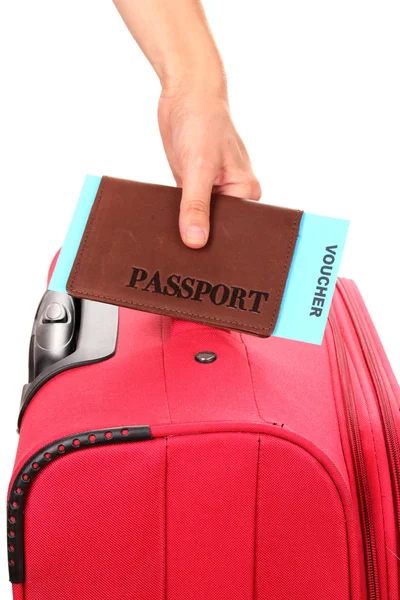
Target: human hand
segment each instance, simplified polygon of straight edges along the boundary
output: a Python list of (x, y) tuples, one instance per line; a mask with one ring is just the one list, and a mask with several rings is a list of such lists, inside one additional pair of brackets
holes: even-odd
[(209, 234), (209, 216), (212, 191), (235, 196), (258, 200), (261, 194), (260, 186), (253, 172), (247, 152), (232, 122), (229, 109), (223, 64), (211, 32), (200, 0), (113, 0), (130, 31), (157, 73), (162, 87), (158, 113), (160, 131), (167, 157), (177, 184), (183, 189), (179, 225), (182, 238), (185, 244), (193, 248), (201, 248), (206, 244)]
[(209, 220), (211, 193), (216, 192), (255, 200), (259, 200), (261, 193), (260, 185), (253, 172), (247, 151), (233, 124), (230, 114), (227, 97), (224, 91), (210, 92), (205, 85), (203, 90), (197, 85), (195, 90), (182, 88), (163, 89), (159, 103), (158, 116), (160, 130), (167, 158), (178, 186), (183, 188), (179, 224), (181, 236), (186, 245), (193, 248), (201, 248), (207, 243), (210, 227)]

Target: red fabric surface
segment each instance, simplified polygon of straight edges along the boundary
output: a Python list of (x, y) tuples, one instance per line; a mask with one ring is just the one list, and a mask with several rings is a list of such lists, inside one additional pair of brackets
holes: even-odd
[(13, 594), (13, 599), (16, 600), (24, 600), (23, 585), (21, 584), (15, 584), (12, 586)]
[(25, 600), (96, 600), (107, 597), (117, 600), (131, 600), (135, 598), (159, 599), (164, 597), (165, 440), (155, 440), (148, 442), (90, 448), (65, 457), (45, 468), (32, 485), (26, 509), (25, 543), (26, 567)]
[[(78, 432), (150, 424), (155, 440), (79, 450), (45, 467), (30, 488), (25, 517), (26, 583), (14, 588), (14, 600), (89, 600), (100, 598), (151, 600), (223, 600), (310, 599), (367, 600), (364, 554), (352, 449), (348, 435), (345, 396), (331, 327), (321, 347), (272, 338), (264, 340), (121, 308), (117, 352), (111, 360), (70, 370), (50, 380), (34, 397), (23, 420), (14, 476), (34, 453), (52, 441)], [(378, 552), (379, 600), (398, 598), (396, 521), (390, 489), (390, 470), (371, 377), (340, 295), (336, 292), (333, 309), (345, 347), (353, 393), (358, 407), (360, 429), (373, 505), (373, 522)], [(371, 330), (386, 387), (396, 396), (398, 388), (375, 335)], [(218, 360), (207, 366), (194, 361), (197, 351), (215, 351)], [(367, 318), (363, 304), (356, 309)]]
[(221, 600), (229, 599), (248, 600), (253, 599), (254, 573), (254, 546), (258, 451), (258, 436), (254, 434), (228, 433), (198, 435), (168, 438), (167, 497), (167, 597), (176, 600), (198, 599)]
[(350, 596), (348, 544), (345, 513), (341, 498), (332, 480), (319, 462), (300, 447), (282, 440), (262, 436), (260, 447), (259, 482), (257, 505), (256, 560), (255, 575), (256, 588), (254, 598), (258, 600), (269, 598), (276, 600), (333, 600), (347, 600)]
[[(341, 333), (346, 349), (346, 355), (349, 367), (353, 392), (357, 409), (366, 467), (370, 484), (369, 488), (372, 500), (373, 520), (378, 552), (377, 557), (379, 569), (379, 589), (380, 597), (390, 599), (399, 597), (398, 556), (398, 533), (396, 525), (395, 508), (390, 490), (391, 486), (391, 478), (388, 460), (388, 455), (380, 421), (379, 410), (375, 395), (376, 391), (371, 379), (371, 374), (365, 367), (363, 353), (358, 338), (354, 334), (351, 320), (338, 293), (333, 308), (333, 312), (339, 323)], [(366, 309), (360, 311), (358, 318), (365, 318), (369, 320), (368, 327), (371, 334), (376, 334)], [(381, 343), (374, 337), (376, 348), (376, 359), (381, 360)], [(385, 386), (387, 390), (392, 390), (390, 380), (386, 379)], [(394, 414), (398, 417), (398, 406), (394, 405)], [(348, 282), (349, 289), (356, 288), (352, 282)], [(386, 376), (385, 369), (381, 369), (381, 374)], [(343, 417), (339, 422), (345, 422)], [(340, 371), (336, 376), (340, 378)]]
[(199, 435), (176, 436), (120, 446), (96, 447), (69, 455), (46, 467), (33, 483), (26, 510), (26, 582), (24, 587), (26, 600), (53, 600), (58, 597), (79, 600), (97, 600), (105, 595), (116, 600), (140, 599), (243, 600), (272, 598), (301, 599), (349, 598), (349, 572), (346, 518), (342, 501), (335, 484), (321, 464), (305, 450), (276, 436), (241, 433), (216, 433)]

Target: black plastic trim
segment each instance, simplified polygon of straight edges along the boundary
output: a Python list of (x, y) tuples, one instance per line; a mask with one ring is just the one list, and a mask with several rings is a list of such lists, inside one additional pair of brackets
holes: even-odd
[[(57, 375), (67, 370), (81, 366), (101, 362), (114, 356), (116, 349), (118, 333), (118, 307), (88, 300), (77, 301), (64, 294), (68, 301), (75, 303), (79, 302), (79, 330), (75, 333), (76, 339), (76, 349), (70, 354), (43, 369), (31, 382), (24, 386), (22, 394), (20, 410), (18, 421), (18, 431), (21, 426), (23, 416), (30, 402), (34, 396), (44, 384)], [(48, 297), (48, 302), (53, 302), (52, 292), (46, 292), (39, 306), (40, 310), (35, 319), (34, 332), (37, 319), (45, 310), (45, 305)], [(49, 325), (50, 330), (54, 329), (53, 325)]]
[(151, 431), (149, 426), (127, 426), (123, 427), (97, 430), (72, 435), (58, 440), (44, 447), (30, 458), (20, 471), (14, 481), (8, 502), (7, 517), (7, 531), (9, 574), (11, 583), (16, 584), (24, 583), (25, 575), (24, 544), (24, 515), (27, 497), (31, 485), (35, 478), (46, 466), (65, 455), (89, 448), (111, 444), (145, 441), (152, 439)]

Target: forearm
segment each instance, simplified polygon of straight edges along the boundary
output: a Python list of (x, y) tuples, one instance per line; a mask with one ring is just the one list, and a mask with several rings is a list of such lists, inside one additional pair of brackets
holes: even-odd
[(113, 0), (116, 6), (131, 33), (157, 73), (164, 90), (171, 91), (185, 87), (195, 89), (204, 86), (221, 94), (225, 94), (225, 78), (222, 62), (208, 25), (206, 17), (200, 0)]

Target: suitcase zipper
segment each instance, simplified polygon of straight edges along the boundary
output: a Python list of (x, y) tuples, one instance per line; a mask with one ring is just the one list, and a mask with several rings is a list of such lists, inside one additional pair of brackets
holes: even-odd
[(341, 380), (343, 392), (346, 403), (347, 426), (352, 449), (357, 489), (359, 499), (365, 556), (368, 600), (379, 600), (380, 596), (379, 591), (376, 539), (373, 517), (371, 492), (369, 487), (368, 476), (363, 451), (357, 409), (350, 380), (349, 368), (344, 346), (337, 321), (333, 311), (331, 311), (330, 320), (336, 354), (341, 375)]
[(355, 300), (347, 289), (344, 282), (339, 282), (339, 289), (359, 340), (369, 371), (374, 387), (383, 429), (386, 444), (393, 487), (393, 493), (396, 512), (397, 530), (399, 536), (400, 532), (400, 445), (392, 406), (382, 374), (382, 369), (376, 357), (370, 337), (370, 333), (367, 326), (360, 317), (360, 311)]

